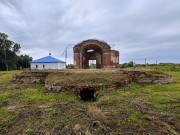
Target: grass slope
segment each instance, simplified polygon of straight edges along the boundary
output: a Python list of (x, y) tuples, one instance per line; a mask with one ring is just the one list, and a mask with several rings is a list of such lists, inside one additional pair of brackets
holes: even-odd
[(11, 71), (7, 72), (0, 72), (0, 134), (63, 134), (61, 135), (70, 134), (77, 134), (81, 133), (86, 135), (95, 134), (101, 135), (106, 134), (159, 134), (180, 134), (180, 72), (166, 71), (166, 73), (171, 74), (174, 78), (174, 82), (171, 84), (160, 85), (162, 84), (148, 85), (144, 85), (134, 84), (130, 87), (125, 87), (117, 89), (101, 89), (96, 102), (83, 102), (77, 97), (67, 92), (65, 93), (54, 93), (46, 92), (44, 86), (40, 85), (11, 84), (12, 75), (22, 73), (18, 71)]

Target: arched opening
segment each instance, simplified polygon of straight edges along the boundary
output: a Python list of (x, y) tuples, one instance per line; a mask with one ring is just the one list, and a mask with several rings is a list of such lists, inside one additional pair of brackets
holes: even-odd
[(80, 96), (81, 100), (86, 101), (95, 101), (96, 99), (95, 95), (94, 97), (95, 90), (92, 88), (85, 88), (80, 91)]
[[(103, 57), (102, 54), (103, 56), (102, 50), (101, 48), (95, 45), (90, 45), (84, 49), (83, 52), (82, 63), (83, 61), (82, 66), (84, 69), (88, 69), (91, 68), (92, 65), (90, 65), (93, 64), (94, 67), (98, 69), (104, 67), (102, 66), (103, 60), (102, 61)], [(94, 61), (92, 62), (95, 62), (90, 64), (90, 62)]]
[(74, 60), (75, 68), (80, 69), (88, 69), (89, 67), (89, 60), (96, 60), (96, 67), (97, 69), (104, 68), (117, 68), (119, 64), (119, 59), (118, 61), (119, 56), (119, 52), (115, 50), (111, 50), (110, 44), (109, 46), (105, 41), (102, 41), (94, 39), (87, 39), (89, 40), (82, 41), (82, 42), (77, 44), (73, 47), (74, 53)]

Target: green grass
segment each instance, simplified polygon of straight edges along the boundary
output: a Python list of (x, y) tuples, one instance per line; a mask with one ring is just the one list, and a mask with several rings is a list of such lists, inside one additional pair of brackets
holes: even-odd
[[(150, 134), (162, 134), (166, 132), (171, 133), (157, 123), (155, 123), (148, 118), (150, 117), (154, 117), (160, 121), (164, 122), (170, 125), (175, 131), (179, 133), (180, 129), (180, 72), (170, 71), (164, 71), (162, 71), (173, 76), (174, 80), (172, 84), (157, 84), (141, 85), (133, 83), (131, 87), (126, 87), (115, 89), (106, 89), (104, 88), (100, 90), (96, 102), (84, 102), (79, 100), (78, 97), (68, 92), (60, 93), (47, 92), (43, 85), (34, 85), (12, 84), (11, 80), (14, 74), (19, 74), (19, 71), (0, 72), (0, 105), (6, 102), (8, 103), (0, 107), (0, 134), (3, 134), (5, 129), (12, 133), (21, 129), (20, 134), (34, 134), (38, 131), (53, 132), (51, 131), (57, 127), (61, 129), (58, 129), (65, 134), (71, 131), (74, 132), (74, 124), (80, 124), (84, 133), (88, 130), (94, 134), (129, 134), (133, 132), (135, 134), (146, 134), (148, 130)], [(93, 121), (100, 122), (100, 125), (93, 125)], [(162, 73), (158, 70), (152, 73)], [(14, 106), (13, 110), (8, 109)], [(18, 121), (14, 122), (17, 117)], [(20, 114), (24, 114), (23, 118)], [(8, 127), (11, 123), (13, 125)]]
[(28, 88), (23, 90), (19, 92), (17, 92), (17, 94), (20, 98), (19, 101), (22, 102), (30, 104), (41, 104), (45, 103), (62, 102), (66, 102), (64, 101), (71, 102), (76, 102), (76, 100), (77, 100), (75, 96), (69, 95), (65, 93), (46, 93), (45, 90), (44, 86), (40, 85), (36, 85), (36, 86), (31, 87), (33, 88)]
[(18, 116), (18, 112), (17, 111), (13, 112), (10, 112), (6, 109), (8, 108), (2, 107), (0, 109), (0, 131), (4, 130), (4, 128), (2, 127), (4, 127), (11, 124), (13, 122), (14, 118), (16, 118)]
[(0, 71), (0, 83), (10, 82), (12, 78), (14, 75), (15, 74), (19, 74), (23, 72), (21, 71)]
[(139, 125), (146, 125), (147, 124), (146, 121), (147, 117), (148, 119), (148, 115), (147, 114), (143, 114), (143, 113), (139, 111), (137, 111), (133, 112), (129, 117), (128, 120), (132, 122), (134, 122)]
[(0, 117), (1, 124), (4, 122), (9, 121), (13, 116), (9, 111), (8, 113), (7, 109), (2, 107), (1, 109), (0, 107), (0, 113), (1, 119)]
[(4, 88), (4, 92), (1, 94), (0, 95), (0, 103), (4, 102), (5, 101), (10, 100), (25, 104), (50, 104), (56, 102), (75, 102), (77, 101), (77, 97), (76, 96), (64, 93), (46, 93), (45, 90), (44, 86), (40, 85), (35, 85), (30, 88), (18, 89), (14, 89), (13, 91), (13, 88), (16, 88), (20, 86), (7, 86), (2, 88)]
[(10, 93), (8, 92), (3, 92), (5, 93), (1, 93), (0, 96), (0, 103), (2, 103), (8, 100)]

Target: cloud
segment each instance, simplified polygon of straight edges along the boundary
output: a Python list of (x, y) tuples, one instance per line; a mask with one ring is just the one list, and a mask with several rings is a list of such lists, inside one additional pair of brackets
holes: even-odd
[[(0, 3), (0, 31), (8, 34), (10, 39), (21, 44), (22, 49), (21, 53), (28, 54), (35, 59), (48, 55), (49, 50), (51, 50), (53, 56), (64, 60), (62, 53), (68, 44), (74, 44), (90, 38), (94, 38), (104, 40), (110, 44), (114, 44), (116, 45), (112, 48), (120, 51), (120, 63), (127, 62), (131, 60), (140, 63), (144, 63), (144, 58), (148, 58), (153, 63), (156, 59), (160, 62), (180, 62), (180, 56), (179, 52), (180, 48), (180, 37), (179, 39), (180, 31), (180, 15), (179, 17), (180, 9), (180, 0), (160, 0), (156, 1), (148, 0), (128, 0), (124, 1), (120, 0), (119, 1), (99, 0), (53, 0), (55, 1), (47, 0), (1, 0)], [(73, 51), (71, 47), (68, 47), (68, 63), (73, 63)]]

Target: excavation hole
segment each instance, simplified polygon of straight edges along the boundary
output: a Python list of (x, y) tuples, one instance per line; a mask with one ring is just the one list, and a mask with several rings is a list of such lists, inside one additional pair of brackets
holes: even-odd
[(85, 88), (80, 91), (80, 96), (81, 100), (86, 101), (95, 101), (96, 99), (95, 95), (94, 97), (95, 90), (92, 88)]

